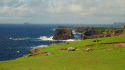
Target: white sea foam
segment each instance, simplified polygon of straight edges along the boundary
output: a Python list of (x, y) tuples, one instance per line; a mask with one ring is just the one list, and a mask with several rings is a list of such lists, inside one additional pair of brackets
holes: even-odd
[(28, 37), (24, 38), (10, 38), (8, 39), (15, 40), (25, 40), (29, 39), (31, 41), (61, 41), (70, 42), (75, 41), (75, 39), (71, 39), (63, 40), (53, 40), (53, 36), (49, 37), (45, 36), (41, 36), (40, 38), (26, 38)]
[(53, 31), (54, 31), (58, 28), (53, 28), (55, 29), (50, 29)]
[(30, 38), (10, 38), (8, 39), (15, 40), (26, 40)]
[(47, 47), (49, 45), (38, 45), (40, 46), (35, 46), (38, 47)]
[(71, 39), (63, 40), (53, 40), (53, 36), (50, 37), (42, 36), (38, 39), (40, 39), (44, 41), (66, 41), (70, 42), (75, 41), (75, 39)]
[(19, 51), (16, 52), (19, 53)]
[(66, 40), (58, 40), (60, 41), (64, 41), (71, 42), (76, 40), (74, 39), (68, 39)]
[(37, 46), (33, 46), (30, 48), (38, 47), (36, 48), (43, 47), (47, 47), (49, 45), (41, 45)]
[(48, 39), (48, 41), (52, 41), (53, 40), (53, 36), (49, 37), (45, 36), (41, 36), (39, 39), (47, 41)]
[(75, 32), (75, 30), (72, 30), (72, 33), (75, 34), (82, 34), (78, 32)]

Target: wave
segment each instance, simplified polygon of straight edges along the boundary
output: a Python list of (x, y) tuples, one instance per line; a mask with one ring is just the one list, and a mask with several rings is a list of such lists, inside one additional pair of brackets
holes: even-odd
[(49, 45), (38, 45), (40, 46), (35, 46), (39, 48), (40, 47), (47, 47)]
[(53, 31), (54, 31), (58, 28), (53, 28), (55, 29), (50, 29)]
[(75, 30), (72, 30), (72, 33), (75, 34), (82, 34), (78, 32), (75, 32)]
[(10, 38), (8, 39), (15, 40), (24, 40), (31, 39), (27, 37), (25, 38)]
[(53, 36), (49, 37), (45, 36), (40, 36), (42, 37), (38, 38), (44, 41), (66, 41), (70, 42), (75, 41), (75, 39), (71, 39), (63, 40), (53, 40)]
[(53, 40), (53, 36), (49, 37), (45, 36), (42, 36), (38, 38), (28, 38), (30, 37), (22, 38), (10, 38), (8, 39), (15, 40), (24, 40), (37, 41), (60, 41), (71, 42), (75, 41), (75, 39), (71, 39), (63, 40)]
[(47, 41), (46, 40), (52, 41), (53, 40), (53, 36), (49, 37), (45, 36), (41, 36), (39, 39)]

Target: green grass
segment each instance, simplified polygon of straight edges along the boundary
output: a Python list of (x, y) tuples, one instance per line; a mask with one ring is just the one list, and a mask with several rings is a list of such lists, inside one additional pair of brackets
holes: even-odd
[[(17, 60), (4, 61), (0, 61), (0, 70), (30, 70), (28, 69), (35, 70), (124, 70), (125, 68), (125, 47), (116, 48), (115, 49), (113, 45), (105, 45), (104, 43), (122, 42), (125, 42), (125, 32), (123, 35), (119, 36), (108, 37), (102, 38), (97, 38), (97, 39), (102, 41), (98, 42), (94, 42), (92, 41), (96, 39), (90, 39), (79, 41), (75, 41), (68, 44), (63, 44), (51, 45), (47, 47), (43, 47), (41, 51), (35, 54), (45, 52), (50, 52), (54, 53), (54, 55), (46, 56), (32, 56), (28, 58), (24, 58), (22, 57), (15, 59)], [(72, 46), (73, 46), (80, 50), (74, 51), (60, 51), (60, 49), (66, 49)], [(94, 50), (95, 51), (88, 52), (83, 51), (88, 48), (90, 48)], [(105, 49), (111, 49), (110, 51), (106, 51)], [(88, 45), (92, 45), (88, 47), (85, 46)]]

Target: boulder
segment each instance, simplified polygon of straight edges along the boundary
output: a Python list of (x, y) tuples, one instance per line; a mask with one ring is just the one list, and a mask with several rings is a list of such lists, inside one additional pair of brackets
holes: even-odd
[(75, 51), (76, 48), (72, 46), (73, 47), (70, 47), (66, 50), (71, 51)]
[(55, 53), (48, 52), (47, 55), (53, 55)]
[(92, 42), (98, 42), (102, 40), (100, 40), (95, 40)]
[(53, 37), (54, 40), (61, 40), (74, 39), (74, 36), (71, 30), (71, 28), (58, 28), (57, 30), (56, 28), (55, 35)]
[(34, 47), (33, 49), (29, 50), (29, 53), (32, 55), (35, 53), (40, 51), (42, 49), (40, 48)]
[(88, 48), (84, 51), (90, 52), (91, 51), (93, 50), (89, 48)]
[(80, 36), (82, 37), (82, 40), (88, 39), (88, 37), (84, 35)]
[(112, 49), (106, 49), (106, 51), (110, 51)]

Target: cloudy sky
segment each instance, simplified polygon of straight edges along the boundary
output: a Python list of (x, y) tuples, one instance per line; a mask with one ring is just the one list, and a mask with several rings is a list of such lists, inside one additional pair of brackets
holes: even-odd
[(37, 23), (45, 23), (60, 24), (64, 23), (65, 24), (69, 23), (69, 24), (73, 23), (86, 24), (112, 24), (115, 22), (124, 22), (125, 20), (125, 0), (0, 0), (0, 23), (21, 23), (28, 22), (36, 24)]

